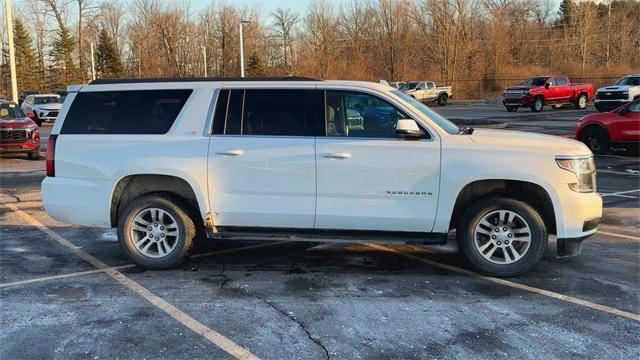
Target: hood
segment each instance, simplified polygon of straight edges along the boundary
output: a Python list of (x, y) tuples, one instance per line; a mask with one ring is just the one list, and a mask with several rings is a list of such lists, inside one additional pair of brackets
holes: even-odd
[(633, 86), (627, 85), (620, 85), (618, 86), (609, 86), (600, 88), (597, 90), (598, 92), (615, 91), (627, 91)]
[(506, 130), (474, 129), (473, 134), (469, 137), (476, 143), (506, 149), (514, 149), (519, 148), (532, 152), (539, 151), (537, 152), (553, 153), (553, 155), (591, 155), (591, 151), (581, 142), (571, 139), (557, 136)]
[(0, 119), (0, 128), (16, 128), (16, 129), (32, 127), (36, 127), (36, 124), (31, 119), (27, 118), (10, 119), (2, 118), (4, 119)]
[(39, 110), (60, 110), (62, 106), (62, 103), (50, 103), (46, 104), (38, 104), (34, 105), (35, 108)]
[(536, 86), (523, 85), (519, 85), (517, 86), (512, 86), (505, 89), (508, 91), (522, 91), (529, 90), (535, 87)]

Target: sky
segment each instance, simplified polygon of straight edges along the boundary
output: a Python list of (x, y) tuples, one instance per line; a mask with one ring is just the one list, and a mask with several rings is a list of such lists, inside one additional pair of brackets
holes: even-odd
[[(295, 11), (302, 14), (305, 12), (311, 0), (223, 0), (224, 3), (237, 6), (257, 7), (260, 9), (263, 16), (269, 14), (279, 7), (286, 8), (290, 8)], [(219, 2), (215, 0), (191, 0), (192, 7), (197, 10), (207, 7), (213, 2)], [(347, 2), (347, 0), (331, 0), (332, 3), (337, 6)]]

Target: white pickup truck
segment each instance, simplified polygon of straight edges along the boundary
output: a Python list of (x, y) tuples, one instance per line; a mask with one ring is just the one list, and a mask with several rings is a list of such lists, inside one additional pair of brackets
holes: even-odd
[(435, 82), (431, 81), (414, 81), (405, 83), (400, 89), (406, 94), (422, 102), (437, 102), (439, 106), (445, 106), (449, 100), (453, 95), (451, 86), (436, 86)]
[(616, 80), (613, 85), (604, 87), (597, 89), (595, 99), (595, 107), (601, 112), (606, 111), (610, 111), (630, 102), (640, 99), (640, 74), (633, 75), (628, 75)]
[(579, 254), (584, 239), (595, 232), (602, 213), (602, 201), (596, 190), (593, 155), (584, 144), (566, 138), (516, 132), (458, 127), (402, 91), (381, 84), (351, 81), (323, 81), (305, 78), (209, 79), (97, 80), (88, 85), (71, 86), (65, 103), (48, 139), (45, 179), (42, 184), (43, 204), (50, 215), (63, 222), (98, 227), (117, 227), (120, 244), (126, 255), (141, 266), (155, 270), (175, 266), (187, 257), (195, 241), (203, 239), (267, 240), (444, 244), (452, 230), (464, 259), (472, 269), (496, 276), (515, 276), (531, 269), (539, 262), (547, 246), (548, 234), (557, 234), (557, 255), (563, 257)]

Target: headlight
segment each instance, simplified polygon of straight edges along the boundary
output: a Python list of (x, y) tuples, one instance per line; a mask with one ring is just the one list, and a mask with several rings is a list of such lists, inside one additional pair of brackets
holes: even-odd
[(571, 172), (576, 175), (576, 183), (567, 183), (570, 189), (577, 192), (596, 192), (596, 168), (593, 156), (581, 157), (569, 157), (559, 156), (555, 158), (558, 166), (563, 169)]

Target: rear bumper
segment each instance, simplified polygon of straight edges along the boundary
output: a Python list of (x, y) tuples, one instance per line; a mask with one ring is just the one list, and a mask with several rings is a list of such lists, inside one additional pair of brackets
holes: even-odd
[(42, 183), (42, 199), (44, 207), (50, 216), (60, 221), (71, 224), (109, 228), (111, 224), (110, 218), (111, 182), (107, 180), (79, 179), (75, 178), (53, 177), (46, 177)]

